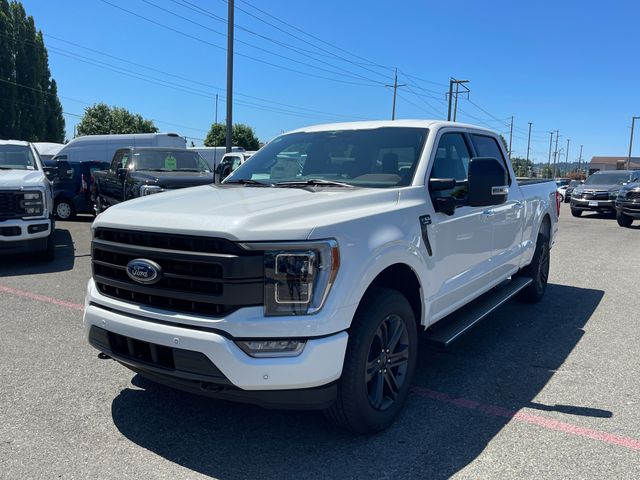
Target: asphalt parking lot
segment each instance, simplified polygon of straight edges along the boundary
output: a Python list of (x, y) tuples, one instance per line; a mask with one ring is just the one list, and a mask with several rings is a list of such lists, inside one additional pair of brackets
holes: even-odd
[(335, 429), (319, 413), (263, 410), (257, 407), (210, 400), (155, 385), (110, 360), (101, 360), (84, 339), (81, 321), (84, 292), (90, 273), (90, 217), (57, 224), (57, 260), (52, 264), (37, 263), (26, 257), (0, 258), (0, 478), (205, 478), (235, 479), (256, 478), (459, 478), (480, 479), (638, 478), (640, 467), (640, 393), (639, 318), (640, 226), (620, 228), (612, 217), (589, 214), (573, 219), (565, 203), (561, 216), (559, 237), (552, 251), (552, 271), (546, 297), (535, 306), (511, 301), (446, 350), (435, 349), (422, 340), (414, 389), (399, 420), (387, 431), (372, 437), (358, 437)]

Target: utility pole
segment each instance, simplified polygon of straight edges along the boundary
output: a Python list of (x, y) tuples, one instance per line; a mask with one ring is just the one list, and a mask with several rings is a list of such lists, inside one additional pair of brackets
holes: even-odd
[(582, 157), (583, 145), (580, 145), (580, 152), (578, 164), (578, 170), (577, 172), (580, 176), (581, 174), (581, 167)]
[[(464, 84), (469, 82), (469, 80), (458, 80), (450, 77), (449, 94), (448, 111), (448, 115), (447, 120), (455, 122), (457, 117), (457, 104), (459, 92), (459, 87), (461, 84), (466, 91), (463, 93), (468, 93), (471, 91)], [(455, 98), (454, 102), (453, 111), (453, 119), (452, 116), (452, 98)], [(453, 86), (455, 83), (455, 92), (453, 92)]]
[(512, 153), (512, 137), (513, 129), (514, 117), (512, 114), (511, 119), (510, 129), (509, 140), (509, 157), (511, 157)]
[(556, 138), (554, 156), (553, 179), (554, 178), (555, 179), (557, 175), (557, 162), (558, 148), (559, 130), (556, 130)]
[(548, 167), (548, 171), (550, 175), (551, 173), (551, 156), (553, 140), (553, 131), (551, 131), (550, 134), (550, 145), (549, 150)]
[(569, 147), (570, 139), (567, 139), (567, 147), (565, 153), (565, 166), (566, 164), (565, 170), (568, 170), (569, 156)]
[(393, 87), (393, 96), (392, 111), (392, 115), (391, 120), (395, 120), (396, 101), (397, 89), (399, 87), (406, 86), (406, 84), (398, 84), (397, 79), (397, 67), (395, 70), (394, 80), (394, 84), (392, 85), (384, 85), (387, 87)]
[(228, 31), (227, 54), (227, 90), (226, 95), (227, 99), (226, 104), (227, 109), (226, 122), (226, 152), (229, 153), (232, 151), (232, 124), (233, 102), (233, 54), (234, 32), (234, 0), (228, 0)]
[(630, 138), (629, 152), (627, 162), (627, 169), (630, 169), (630, 165), (632, 152), (633, 139), (634, 129), (635, 120), (640, 118), (640, 116), (632, 116), (632, 122)]
[(530, 147), (531, 132), (532, 126), (532, 122), (528, 122), (529, 127), (528, 132), (528, 142), (526, 158), (528, 164), (529, 159)]

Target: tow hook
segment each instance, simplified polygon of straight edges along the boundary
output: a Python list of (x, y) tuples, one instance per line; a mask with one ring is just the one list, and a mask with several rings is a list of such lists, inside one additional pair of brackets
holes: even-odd
[(111, 359), (111, 357), (106, 354), (102, 352), (101, 352), (97, 355), (99, 359), (106, 360)]

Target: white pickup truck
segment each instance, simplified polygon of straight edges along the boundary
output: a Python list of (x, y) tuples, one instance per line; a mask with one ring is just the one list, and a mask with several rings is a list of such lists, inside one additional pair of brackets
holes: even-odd
[(38, 153), (32, 144), (23, 141), (9, 140), (0, 140), (0, 255), (10, 255), (18, 253), (35, 252), (38, 257), (45, 260), (52, 260), (55, 254), (52, 190), (50, 182), (47, 178)]
[(550, 248), (556, 236), (559, 205), (553, 181), (519, 186), (498, 135), (475, 126), (437, 121), (400, 120), (326, 125), (301, 129), (279, 136), (254, 155), (220, 185), (201, 186), (121, 203), (98, 216), (93, 225), (92, 259), (93, 277), (89, 282), (83, 322), (90, 345), (149, 379), (199, 394), (279, 408), (323, 409), (338, 424), (356, 432), (375, 432), (390, 425), (404, 404), (416, 366), (417, 336), (420, 328), (436, 342), (447, 344), (515, 294), (531, 302), (543, 297), (548, 277)]

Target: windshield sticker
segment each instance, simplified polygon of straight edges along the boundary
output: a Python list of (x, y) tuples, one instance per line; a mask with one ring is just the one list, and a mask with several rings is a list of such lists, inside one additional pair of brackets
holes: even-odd
[(164, 160), (164, 168), (168, 169), (169, 170), (175, 170), (177, 167), (177, 160), (174, 156), (170, 155), (168, 155)]

